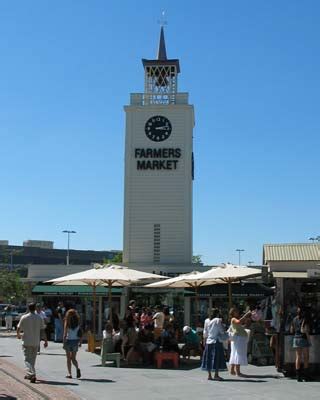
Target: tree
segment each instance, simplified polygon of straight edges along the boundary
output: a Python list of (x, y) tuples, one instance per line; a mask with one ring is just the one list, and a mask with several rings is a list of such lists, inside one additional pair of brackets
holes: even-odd
[(0, 270), (0, 298), (4, 300), (9, 303), (13, 302), (17, 302), (21, 299), (25, 297), (25, 285), (21, 282), (20, 277), (16, 272), (10, 272), (6, 270)]
[(192, 258), (192, 264), (203, 264), (202, 257), (202, 255), (193, 255)]
[(117, 253), (112, 259), (104, 259), (103, 262), (105, 264), (113, 264), (122, 263), (122, 252), (119, 252), (121, 253)]

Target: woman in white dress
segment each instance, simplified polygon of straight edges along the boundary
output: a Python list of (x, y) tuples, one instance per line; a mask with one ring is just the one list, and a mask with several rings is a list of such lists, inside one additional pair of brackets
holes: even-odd
[(248, 335), (245, 329), (242, 325), (243, 321), (250, 316), (251, 312), (249, 311), (240, 318), (239, 311), (235, 308), (231, 308), (229, 314), (231, 322), (229, 330), (231, 337), (231, 352), (229, 362), (231, 375), (243, 376), (240, 371), (240, 366), (243, 365), (244, 366), (248, 365), (247, 356)]

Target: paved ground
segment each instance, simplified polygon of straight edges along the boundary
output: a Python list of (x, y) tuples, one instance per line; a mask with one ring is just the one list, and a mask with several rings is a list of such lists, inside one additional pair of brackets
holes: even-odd
[(166, 399), (170, 400), (219, 399), (245, 399), (252, 398), (262, 400), (281, 400), (285, 397), (291, 400), (299, 400), (306, 398), (310, 400), (319, 399), (320, 382), (300, 383), (283, 377), (275, 371), (274, 367), (260, 367), (250, 366), (243, 368), (243, 372), (249, 374), (247, 378), (231, 378), (227, 371), (220, 374), (225, 378), (225, 382), (212, 382), (206, 380), (206, 373), (200, 370), (197, 365), (193, 362), (179, 370), (169, 369), (121, 368), (101, 367), (99, 356), (85, 351), (86, 346), (79, 350), (78, 356), (83, 377), (79, 380), (75, 379), (69, 380), (65, 378), (66, 372), (66, 361), (61, 344), (49, 343), (49, 347), (37, 357), (37, 373), (39, 381), (36, 385), (24, 380), (23, 363), (21, 344), (13, 335), (7, 335), (1, 331), (0, 336), (0, 399), (44, 400), (55, 399), (73, 400), (77, 399), (94, 400), (113, 398), (120, 400), (134, 399), (161, 400)]

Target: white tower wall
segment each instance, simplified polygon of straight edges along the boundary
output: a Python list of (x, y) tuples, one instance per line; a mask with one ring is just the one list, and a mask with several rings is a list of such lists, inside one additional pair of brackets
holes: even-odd
[[(146, 105), (138, 106), (134, 104), (125, 107), (126, 115), (125, 172), (124, 236), (124, 250), (123, 259), (124, 263), (163, 264), (191, 264), (192, 254), (192, 135), (194, 123), (194, 113), (193, 106), (188, 104)], [(172, 132), (169, 138), (161, 142), (155, 142), (150, 140), (145, 133), (145, 124), (150, 117), (159, 115), (168, 118), (172, 126)], [(136, 158), (136, 149), (161, 149), (180, 149), (181, 157), (159, 158)], [(166, 161), (177, 160), (176, 165), (169, 162), (169, 166), (177, 169), (152, 169), (142, 170), (137, 168), (137, 161), (160, 160)]]

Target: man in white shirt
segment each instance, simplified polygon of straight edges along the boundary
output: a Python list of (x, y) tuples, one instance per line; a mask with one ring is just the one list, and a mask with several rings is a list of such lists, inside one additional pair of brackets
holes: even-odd
[(152, 318), (154, 323), (154, 337), (155, 339), (159, 338), (163, 329), (165, 317), (164, 313), (162, 311), (162, 307), (160, 306), (156, 306), (156, 311)]
[[(36, 305), (36, 309), (35, 313), (41, 317), (44, 323), (44, 329), (41, 330), (40, 336), (40, 340), (44, 340), (46, 336), (46, 332), (45, 331), (47, 324), (47, 317), (45, 312), (41, 307), (40, 303), (37, 303)], [(40, 355), (40, 343), (39, 341), (38, 351), (38, 355)]]
[[(22, 338), (22, 343), (27, 374), (26, 373), (25, 379), (30, 379), (31, 383), (36, 383), (36, 377), (35, 364), (37, 353), (38, 348), (40, 341), (40, 335), (41, 331), (45, 327), (43, 319), (39, 315), (35, 313), (36, 308), (35, 303), (30, 303), (28, 307), (29, 313), (22, 316), (17, 327), (17, 338), (20, 339)], [(47, 340), (45, 336), (44, 341), (44, 347), (47, 347)], [(23, 333), (21, 336), (21, 331)]]

